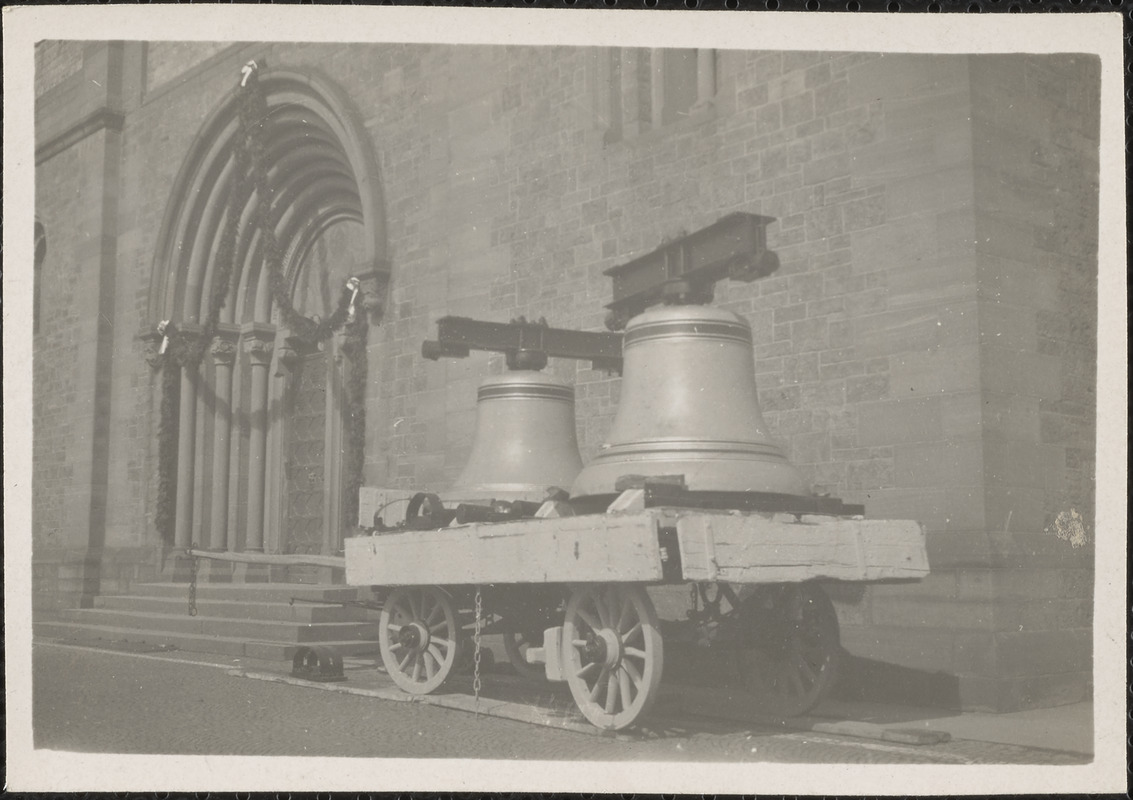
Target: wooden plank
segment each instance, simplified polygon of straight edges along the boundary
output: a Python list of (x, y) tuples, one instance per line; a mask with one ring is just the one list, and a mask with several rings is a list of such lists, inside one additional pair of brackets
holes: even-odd
[(263, 553), (191, 550), (189, 554), (195, 558), (230, 562), (275, 565), (280, 566), (292, 566), (305, 565), (344, 568), (345, 564), (344, 557), (313, 554), (267, 554)]
[(588, 582), (628, 582), (660, 580), (662, 576), (656, 519), (650, 514), (618, 516), (601, 515), (466, 525), (429, 531), (418, 531), (349, 538), (345, 541), (346, 581), (348, 585), (387, 585)]
[(755, 515), (695, 512), (678, 516), (677, 526), (684, 578), (690, 580), (744, 583), (793, 582), (817, 578), (848, 580), (870, 580), (919, 578), (929, 574), (923, 529), (914, 521), (843, 519), (815, 516), (797, 520)]

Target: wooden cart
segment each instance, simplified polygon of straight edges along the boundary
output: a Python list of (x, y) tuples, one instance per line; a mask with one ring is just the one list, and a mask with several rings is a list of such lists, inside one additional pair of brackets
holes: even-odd
[[(840, 650), (837, 617), (820, 582), (912, 581), (929, 574), (923, 529), (917, 522), (664, 507), (642, 508), (639, 491), (621, 495), (605, 513), (555, 517), (563, 505), (548, 502), (535, 518), (350, 537), (345, 544), (347, 584), (382, 588), (385, 599), (380, 621), (380, 655), (391, 678), (406, 692), (425, 694), (439, 689), (458, 666), (471, 634), (503, 633), (509, 658), (521, 673), (566, 682), (581, 713), (600, 729), (620, 729), (635, 723), (656, 699), (665, 662), (664, 640), (687, 641), (726, 631), (728, 657), (747, 669), (750, 690), (761, 694), (774, 714), (799, 714), (813, 707), (832, 686)], [(678, 607), (677, 619), (661, 621), (657, 607)]]

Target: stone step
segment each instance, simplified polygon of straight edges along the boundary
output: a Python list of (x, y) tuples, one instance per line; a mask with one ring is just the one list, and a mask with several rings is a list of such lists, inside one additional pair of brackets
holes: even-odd
[[(216, 583), (198, 582), (197, 587), (197, 601), (204, 599), (224, 599), (242, 602), (288, 602), (292, 597), (338, 601), (357, 599), (360, 593), (357, 587), (339, 585), (286, 583)], [(187, 601), (188, 583), (163, 582), (136, 584), (131, 587), (132, 594), (142, 596), (180, 598)]]
[[(198, 596), (197, 605), (200, 616), (296, 622), (305, 624), (331, 622), (356, 622), (377, 621), (379, 612), (349, 606), (278, 602), (271, 601), (227, 599), (215, 599)], [(94, 599), (95, 608), (174, 615), (187, 613), (187, 588), (179, 598), (148, 595), (99, 596)]]
[(58, 621), (76, 624), (140, 630), (195, 634), (263, 641), (309, 643), (331, 641), (378, 640), (378, 622), (361, 622), (355, 621), (314, 623), (253, 619), (237, 619), (199, 615), (194, 617), (186, 613), (160, 614), (147, 611), (132, 611), (93, 608), (95, 609), (70, 609), (59, 612)]
[[(64, 622), (42, 622), (35, 625), (36, 636), (48, 639), (142, 643), (171, 646), (184, 651), (209, 653), (269, 661), (291, 661), (301, 643), (251, 640), (244, 638), (170, 632)], [(322, 641), (317, 644), (333, 647), (344, 656), (376, 655), (378, 650), (376, 641), (353, 640), (349, 641)]]

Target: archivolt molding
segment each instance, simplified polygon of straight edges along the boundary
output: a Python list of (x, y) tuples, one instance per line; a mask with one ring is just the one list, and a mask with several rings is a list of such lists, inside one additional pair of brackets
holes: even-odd
[[(319, 234), (335, 223), (350, 219), (363, 225), (365, 262), (383, 278), (388, 271), (383, 201), (377, 167), (363, 124), (342, 91), (323, 75), (311, 70), (264, 70), (259, 77), (273, 122), (265, 151), (277, 212), (273, 225), (281, 248), (293, 253), (288, 280), (294, 285), (296, 268)], [(202, 125), (174, 183), (157, 244), (150, 291), (149, 324), (168, 318), (183, 324), (200, 322), (206, 316), (214, 261), (234, 186), (234, 157), (238, 126), (238, 99), (235, 87)], [(260, 267), (260, 235), (249, 226), (260, 200), (251, 188), (235, 200), (241, 216), (234, 267), (240, 274), (221, 316), (223, 322), (269, 321), (272, 305), (267, 280)]]

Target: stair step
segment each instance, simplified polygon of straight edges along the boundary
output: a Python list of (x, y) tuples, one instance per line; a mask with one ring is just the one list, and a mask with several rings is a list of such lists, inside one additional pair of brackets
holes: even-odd
[[(221, 599), (257, 602), (287, 602), (293, 597), (300, 598), (338, 601), (358, 599), (359, 591), (357, 587), (339, 585), (288, 583), (215, 583), (200, 582), (196, 589), (198, 601), (202, 599)], [(131, 587), (131, 592), (136, 595), (155, 597), (172, 597), (187, 599), (188, 583), (163, 582), (136, 584)]]
[(202, 615), (190, 616), (183, 611), (178, 614), (160, 614), (151, 612), (93, 608), (95, 609), (71, 609), (60, 612), (59, 621), (76, 624), (115, 627), (115, 628), (209, 635), (280, 642), (310, 643), (328, 641), (367, 640), (376, 641), (378, 636), (378, 622), (359, 622), (355, 621), (314, 623), (253, 619), (237, 619)]
[[(273, 601), (204, 598), (197, 596), (197, 607), (201, 616), (241, 619), (256, 619), (302, 623), (347, 622), (377, 621), (377, 612), (357, 607), (345, 606), (279, 602)], [(94, 599), (96, 609), (102, 609), (176, 615), (187, 613), (187, 588), (181, 597), (147, 596), (141, 595), (99, 596)]]
[[(209, 653), (271, 661), (290, 661), (302, 643), (253, 640), (236, 637), (170, 632), (64, 622), (43, 622), (35, 624), (36, 633), (47, 638), (89, 641), (121, 641), (173, 646), (180, 650)], [(346, 641), (322, 641), (317, 644), (333, 647), (343, 655), (355, 656), (376, 654), (378, 649), (376, 641), (350, 640)]]

